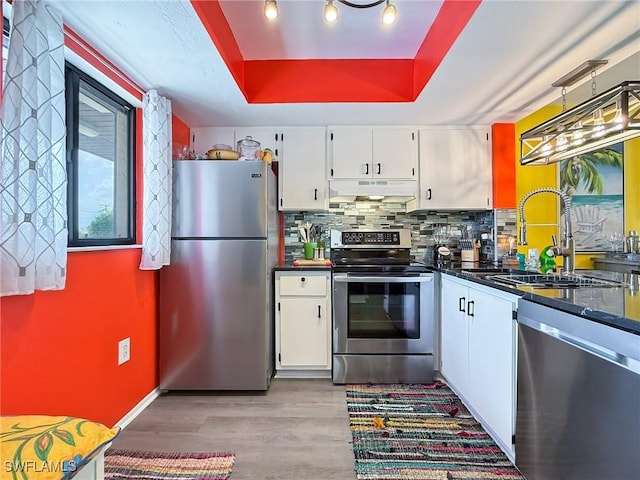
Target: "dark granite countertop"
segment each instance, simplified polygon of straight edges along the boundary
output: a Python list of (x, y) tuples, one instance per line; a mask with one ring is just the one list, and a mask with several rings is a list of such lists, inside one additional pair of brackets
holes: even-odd
[[(637, 282), (631, 287), (536, 288), (523, 286), (516, 287), (502, 284), (490, 279), (485, 279), (480, 276), (464, 272), (464, 268), (459, 263), (445, 266), (432, 266), (433, 270), (452, 275), (518, 295), (524, 299), (610, 326), (636, 334), (640, 336), (640, 292), (637, 285), (638, 275), (632, 277), (628, 274), (599, 270), (578, 270), (577, 274), (621, 282)], [(480, 268), (477, 264), (471, 268)]]
[(297, 266), (289, 265), (282, 265), (273, 267), (272, 271), (302, 271), (309, 270), (313, 271), (322, 270), (326, 270), (330, 271), (332, 266), (318, 265), (320, 266), (310, 265)]
[(591, 260), (595, 262), (618, 264), (624, 265), (637, 266), (640, 270), (640, 254), (630, 254), (626, 257), (592, 257)]

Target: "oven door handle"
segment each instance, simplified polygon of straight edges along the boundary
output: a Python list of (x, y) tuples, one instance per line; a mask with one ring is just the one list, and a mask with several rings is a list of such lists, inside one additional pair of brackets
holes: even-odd
[(413, 283), (418, 282), (425, 283), (433, 281), (433, 276), (420, 276), (398, 277), (383, 277), (377, 276), (363, 277), (334, 276), (334, 282), (341, 283), (365, 283), (363, 282), (372, 283)]

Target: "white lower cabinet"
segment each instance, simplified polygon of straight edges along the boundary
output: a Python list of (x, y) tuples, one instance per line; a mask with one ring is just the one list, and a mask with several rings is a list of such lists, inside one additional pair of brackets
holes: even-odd
[(278, 376), (299, 377), (317, 376), (330, 377), (332, 362), (331, 349), (331, 278), (330, 271), (297, 270), (293, 271), (275, 271), (275, 337), (275, 366)]
[(516, 378), (516, 332), (517, 324), (514, 316), (517, 306), (517, 296), (449, 275), (443, 275), (441, 285), (441, 373), (453, 389), (457, 392), (512, 460), (514, 453), (512, 438), (515, 433)]

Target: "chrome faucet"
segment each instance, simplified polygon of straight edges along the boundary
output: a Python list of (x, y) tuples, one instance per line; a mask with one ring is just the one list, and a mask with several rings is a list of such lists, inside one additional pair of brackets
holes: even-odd
[(521, 200), (519, 204), (520, 226), (519, 245), (527, 245), (527, 227), (524, 212), (524, 207), (527, 200), (534, 195), (541, 193), (552, 193), (558, 195), (561, 199), (564, 205), (565, 211), (565, 226), (563, 246), (561, 248), (557, 243), (556, 236), (552, 236), (553, 246), (549, 251), (554, 256), (562, 256), (563, 260), (563, 268), (566, 273), (574, 273), (575, 267), (575, 244), (572, 233), (571, 220), (571, 199), (566, 193), (554, 188), (540, 188), (527, 193)]

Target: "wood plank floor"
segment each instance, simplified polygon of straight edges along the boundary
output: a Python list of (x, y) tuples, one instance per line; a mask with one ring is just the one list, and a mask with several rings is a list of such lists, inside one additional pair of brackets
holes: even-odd
[(124, 449), (193, 452), (201, 451), (216, 452), (230, 451), (237, 455), (230, 480), (312, 480), (355, 479), (354, 462), (344, 386), (333, 385), (330, 379), (274, 379), (266, 394), (222, 393), (168, 393), (153, 401), (114, 441), (113, 448)]

